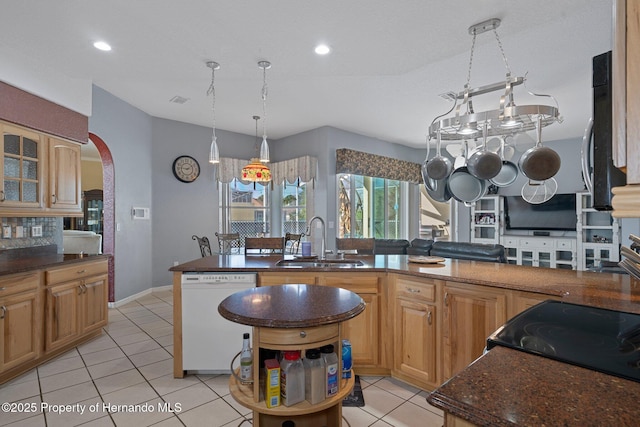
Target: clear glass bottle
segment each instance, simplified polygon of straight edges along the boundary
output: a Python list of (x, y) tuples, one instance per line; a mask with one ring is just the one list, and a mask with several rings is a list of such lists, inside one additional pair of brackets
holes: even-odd
[(253, 378), (253, 357), (252, 350), (250, 346), (250, 333), (244, 333), (243, 338), (243, 345), (240, 357), (240, 378), (242, 383), (247, 384), (252, 382)]
[(283, 360), (281, 363), (281, 379), (280, 383), (281, 389), (281, 401), (284, 406), (291, 406), (305, 400), (305, 373), (303, 364), (298, 351), (285, 351)]
[(341, 375), (339, 371), (339, 360), (332, 344), (321, 347), (322, 357), (325, 363), (325, 372), (326, 370), (325, 383), (326, 397), (333, 397), (339, 392), (339, 379)]
[(312, 404), (316, 404), (322, 402), (325, 398), (325, 365), (319, 349), (310, 349), (306, 351), (303, 363), (305, 370), (305, 397), (307, 401)]

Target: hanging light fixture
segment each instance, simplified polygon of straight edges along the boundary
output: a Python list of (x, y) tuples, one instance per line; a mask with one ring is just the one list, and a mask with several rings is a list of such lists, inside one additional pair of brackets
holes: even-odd
[(262, 142), (260, 148), (260, 161), (266, 163), (270, 162), (269, 149), (267, 138), (267, 114), (266, 110), (267, 92), (266, 70), (271, 67), (271, 63), (267, 61), (259, 61), (258, 65), (263, 71), (263, 85), (261, 94), (263, 111), (263, 137)]
[(212, 164), (218, 164), (220, 161), (219, 150), (217, 142), (216, 132), (215, 109), (216, 94), (215, 91), (215, 71), (220, 69), (220, 65), (216, 62), (210, 61), (206, 63), (207, 67), (211, 68), (212, 74), (211, 83), (208, 89), (207, 94), (212, 96), (212, 128), (213, 126), (212, 135), (212, 139), (210, 147), (209, 162)]
[[(252, 158), (250, 163), (242, 169), (242, 180), (252, 182), (267, 182), (271, 181), (271, 172), (268, 166), (261, 161), (260, 159), (256, 158)], [(258, 147), (258, 120), (261, 118), (258, 116), (253, 116), (255, 123), (256, 147), (256, 151)], [(263, 142), (264, 145), (264, 139)]]
[[(456, 93), (449, 92), (442, 96), (454, 102), (454, 106), (445, 114), (434, 119), (429, 128), (429, 137), (434, 138), (439, 133), (442, 140), (451, 141), (463, 140), (475, 137), (480, 134), (480, 129), (487, 129), (486, 136), (507, 136), (529, 131), (535, 129), (539, 118), (543, 127), (553, 123), (562, 121), (555, 98), (549, 95), (537, 94), (527, 91), (530, 95), (538, 97), (542, 96), (551, 98), (556, 105), (518, 105), (514, 102), (513, 87), (525, 83), (526, 77), (512, 77), (510, 68), (500, 39), (496, 30), (500, 24), (500, 19), (494, 18), (472, 26), (468, 30), (473, 37), (466, 84), (462, 92)], [(500, 82), (472, 89), (470, 83), (473, 58), (475, 48), (476, 36), (487, 31), (493, 31), (507, 71), (505, 81)], [(504, 89), (504, 94), (500, 97), (497, 109), (479, 112), (474, 111), (472, 100), (474, 96), (482, 95)], [(442, 117), (455, 110), (455, 114), (447, 119)]]

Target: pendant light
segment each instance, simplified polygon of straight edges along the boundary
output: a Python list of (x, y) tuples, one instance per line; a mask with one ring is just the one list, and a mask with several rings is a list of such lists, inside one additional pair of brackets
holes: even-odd
[(266, 105), (268, 89), (267, 88), (266, 74), (266, 70), (271, 67), (271, 63), (267, 61), (259, 61), (258, 65), (263, 71), (263, 85), (261, 95), (262, 99), (263, 115), (263, 137), (262, 142), (260, 148), (260, 161), (264, 163), (270, 162), (269, 149), (267, 138), (267, 118)]
[[(242, 180), (256, 183), (257, 182), (265, 183), (271, 181), (271, 172), (268, 166), (259, 159), (257, 158), (252, 158), (250, 163), (242, 169)], [(259, 116), (253, 116), (255, 123), (256, 147), (256, 151), (258, 148), (258, 124)]]
[(216, 62), (210, 61), (206, 63), (207, 67), (211, 68), (212, 73), (211, 82), (207, 94), (212, 96), (212, 129), (212, 138), (210, 147), (209, 162), (212, 164), (218, 164), (220, 161), (219, 150), (217, 142), (216, 132), (215, 109), (216, 94), (215, 93), (215, 71), (220, 69), (220, 65)]

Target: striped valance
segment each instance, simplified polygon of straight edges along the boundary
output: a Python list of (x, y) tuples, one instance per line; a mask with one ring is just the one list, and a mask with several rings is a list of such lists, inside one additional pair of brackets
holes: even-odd
[[(269, 163), (272, 175), (272, 182), (276, 185), (282, 184), (285, 180), (290, 183), (294, 183), (299, 180), (302, 182), (309, 182), (315, 180), (317, 173), (317, 158), (310, 156), (303, 156), (298, 158), (277, 162)], [(225, 183), (229, 183), (235, 178), (241, 179), (243, 167), (247, 165), (249, 161), (244, 159), (226, 158), (220, 158), (220, 162), (217, 169), (217, 181)]]
[(364, 176), (376, 177), (394, 180), (405, 181), (417, 184), (421, 182), (421, 164), (373, 154), (342, 148), (336, 150), (336, 173), (347, 173)]

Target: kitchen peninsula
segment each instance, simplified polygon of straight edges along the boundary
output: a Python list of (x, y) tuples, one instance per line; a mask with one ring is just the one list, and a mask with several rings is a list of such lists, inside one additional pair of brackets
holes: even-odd
[[(626, 275), (531, 267), (497, 263), (447, 259), (442, 264), (411, 264), (407, 255), (381, 255), (357, 257), (363, 265), (338, 268), (328, 266), (296, 268), (277, 265), (283, 256), (245, 257), (241, 255), (205, 257), (171, 268), (174, 274), (174, 376), (182, 378), (180, 290), (182, 272), (257, 272), (257, 286), (299, 283), (341, 287), (357, 293), (367, 304), (365, 311), (357, 317), (346, 322), (344, 336), (352, 341), (355, 372), (362, 375), (389, 375), (426, 390), (433, 390), (460, 373), (482, 354), (488, 336), (509, 319), (527, 308), (545, 300), (551, 299), (636, 313), (640, 313), (640, 282)], [(512, 350), (503, 354), (505, 365), (519, 364), (520, 352)], [(593, 372), (582, 368), (583, 375), (590, 376)], [(545, 360), (540, 362), (558, 365), (557, 361)]]

